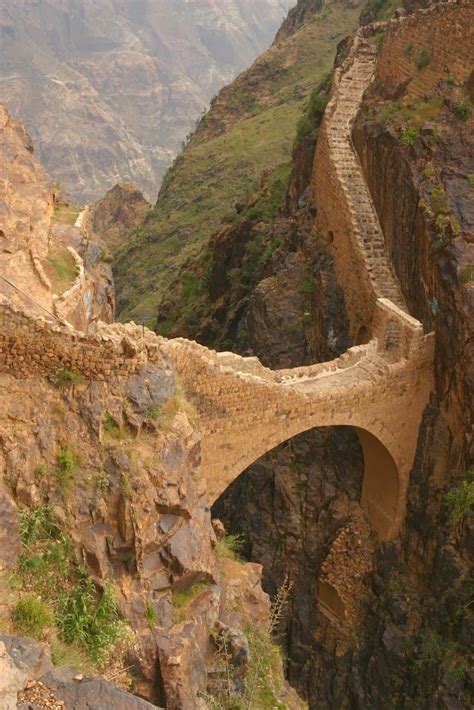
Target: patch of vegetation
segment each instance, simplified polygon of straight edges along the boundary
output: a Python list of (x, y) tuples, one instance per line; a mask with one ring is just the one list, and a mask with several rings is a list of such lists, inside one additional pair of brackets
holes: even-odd
[(166, 401), (162, 408), (162, 416), (161, 420), (162, 426), (166, 429), (171, 427), (177, 414), (181, 412), (185, 413), (192, 425), (196, 425), (198, 418), (198, 413), (196, 407), (188, 400), (183, 386), (181, 382), (176, 381), (175, 388), (175, 394)]
[(449, 206), (445, 192), (443, 186), (437, 186), (432, 189), (430, 197), (430, 206), (435, 216), (442, 214), (449, 214)]
[(215, 552), (218, 557), (231, 559), (237, 561), (241, 561), (241, 553), (244, 542), (242, 536), (229, 534), (218, 540), (215, 548)]
[(74, 644), (68, 644), (58, 639), (52, 639), (50, 643), (51, 651), (51, 660), (55, 666), (67, 666), (79, 670), (86, 675), (94, 675), (96, 668), (86, 654), (83, 649)]
[(97, 489), (103, 492), (107, 491), (110, 485), (110, 481), (109, 476), (106, 471), (102, 470), (98, 471), (96, 478), (96, 485)]
[(411, 57), (414, 49), (414, 46), (412, 42), (408, 42), (405, 46), (404, 48), (404, 52), (406, 56)]
[(434, 217), (434, 222), (437, 234), (437, 239), (434, 244), (434, 248), (443, 248), (447, 243), (447, 238), (448, 230), (451, 230), (455, 235), (460, 233), (460, 226), (455, 217), (451, 214), (446, 194), (442, 185), (438, 185), (432, 188), (430, 199), (430, 207)]
[(468, 121), (471, 115), (471, 104), (469, 100), (465, 98), (465, 100), (454, 106), (453, 110), (458, 119), (464, 122)]
[(374, 38), (377, 51), (381, 51), (380, 50), (383, 44), (384, 39), (384, 35), (385, 36), (383, 31), (376, 33)]
[(55, 475), (56, 479), (60, 485), (63, 494), (65, 494), (69, 491), (74, 480), (74, 476), (79, 464), (79, 462), (71, 449), (66, 445), (60, 448), (60, 450), (57, 456), (57, 463), (55, 471)]
[(156, 421), (160, 419), (163, 415), (162, 408), (160, 405), (152, 405), (147, 408), (145, 412), (145, 416), (149, 419)]
[(470, 283), (474, 282), (474, 264), (470, 264), (462, 270), (459, 275), (459, 282), (464, 285)]
[(430, 180), (434, 178), (435, 176), (435, 171), (434, 167), (432, 163), (428, 163), (425, 167), (422, 174), (424, 178)]
[(370, 18), (371, 21), (380, 21), (388, 19), (392, 17), (396, 9), (401, 6), (401, 0), (368, 0), (363, 9), (361, 15)]
[(51, 282), (54, 292), (58, 294), (62, 293), (72, 286), (77, 276), (77, 266), (74, 257), (67, 248), (63, 247), (55, 251), (50, 252), (46, 260), (43, 264), (46, 273)]
[(132, 487), (129, 476), (125, 472), (121, 472), (120, 477), (120, 491), (123, 497), (127, 499), (131, 497), (132, 493)]
[(302, 140), (312, 134), (320, 125), (322, 121), (328, 100), (328, 94), (331, 82), (332, 75), (328, 74), (318, 86), (314, 89), (310, 95), (306, 105), (305, 105), (303, 114), (298, 122), (296, 130), (296, 144), (300, 143)]
[(425, 673), (428, 666), (436, 666), (438, 671), (438, 675), (444, 674), (460, 681), (464, 678), (469, 668), (469, 660), (462, 655), (458, 642), (446, 638), (433, 629), (428, 629), (422, 637), (414, 667)]
[(113, 256), (109, 249), (107, 245), (101, 245), (100, 248), (100, 257), (103, 262), (110, 263), (113, 261)]
[(152, 629), (155, 627), (157, 620), (157, 613), (155, 608), (153, 604), (147, 601), (145, 609), (145, 616), (149, 627)]
[(20, 515), (20, 526), (23, 551), (19, 559), (19, 570), (14, 583), (21, 596), (13, 612), (14, 623), (20, 631), (43, 639), (50, 630), (57, 653), (57, 662), (66, 655), (78, 657), (85, 655), (98, 668), (118, 640), (125, 638), (127, 632), (123, 623), (119, 619), (111, 585), (106, 585), (103, 591), (99, 591), (83, 567), (77, 565), (74, 558), (74, 548), (71, 538), (61, 531), (50, 506), (44, 505), (34, 509), (25, 509)]
[(284, 683), (282, 668), (282, 653), (280, 647), (273, 641), (273, 635), (279, 624), (285, 609), (291, 587), (286, 581), (279, 590), (273, 603), (270, 618), (266, 627), (259, 628), (249, 623), (243, 628), (249, 645), (249, 662), (244, 695), (238, 695), (235, 691), (233, 680), (234, 670), (229, 649), (229, 641), (227, 633), (214, 634), (214, 643), (216, 647), (216, 682), (211, 693), (203, 694), (208, 707), (224, 710), (242, 710), (252, 708), (263, 710), (286, 710), (287, 706), (279, 699)]
[(116, 439), (121, 437), (121, 429), (112, 415), (107, 409), (103, 415), (103, 424), (104, 430), (108, 436)]
[(187, 617), (187, 608), (194, 599), (209, 587), (209, 583), (205, 581), (201, 581), (194, 584), (185, 590), (175, 591), (172, 592), (172, 602), (175, 612), (175, 618), (178, 623), (182, 623)]
[(394, 101), (386, 101), (378, 105), (374, 110), (372, 118), (383, 125), (388, 125), (405, 130), (407, 126), (411, 128), (421, 129), (428, 122), (433, 122), (440, 116), (444, 104), (442, 96), (437, 95), (414, 102), (405, 98)]
[(416, 60), (416, 66), (418, 70), (422, 70), (430, 64), (431, 60), (431, 51), (427, 48), (422, 48), (418, 54)]
[(46, 604), (36, 597), (32, 595), (28, 595), (21, 598), (17, 603), (13, 611), (13, 620), (16, 630), (23, 635), (30, 636), (39, 640), (44, 639), (46, 631), (53, 624), (53, 615), (50, 609)]
[(47, 477), (48, 474), (48, 470), (46, 464), (42, 463), (38, 463), (35, 467), (34, 472), (34, 477), (35, 481), (37, 484), (41, 484), (43, 480)]
[(56, 376), (56, 384), (60, 387), (72, 386), (81, 384), (84, 380), (82, 375), (73, 371), (68, 368), (63, 368)]
[(55, 223), (62, 224), (74, 225), (82, 209), (80, 206), (74, 203), (56, 203), (54, 207), (54, 211), (53, 220)]
[(474, 507), (474, 469), (468, 472), (467, 479), (463, 481), (456, 487), (446, 493), (444, 499), (450, 521), (453, 526), (458, 526)]
[(55, 610), (56, 624), (62, 638), (68, 644), (78, 644), (87, 650), (87, 654), (93, 662), (98, 663), (103, 662), (106, 652), (125, 636), (125, 627), (119, 620), (116, 602), (110, 584), (106, 585), (99, 596), (93, 581), (90, 577), (84, 575), (77, 579), (72, 589), (60, 594)]
[(415, 143), (419, 135), (419, 129), (413, 125), (406, 127), (401, 136), (401, 143), (406, 146), (413, 146)]
[(20, 511), (19, 522), (20, 520), (20, 534), (21, 542), (24, 548), (28, 549), (30, 545), (35, 543), (39, 540), (53, 540), (58, 536), (59, 530), (51, 506), (45, 504), (33, 509), (26, 508)]

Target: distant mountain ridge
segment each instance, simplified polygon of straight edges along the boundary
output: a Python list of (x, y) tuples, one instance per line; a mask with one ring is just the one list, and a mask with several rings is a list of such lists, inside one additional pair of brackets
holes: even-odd
[(100, 7), (92, 0), (3, 0), (0, 6), (0, 93), (9, 110), (25, 122), (35, 141), (40, 158), (52, 175), (78, 200), (89, 201), (98, 197), (118, 181), (134, 180), (151, 199), (155, 199), (161, 178), (182, 141), (211, 97), (270, 44), (292, 0), (156, 0), (101, 0)]

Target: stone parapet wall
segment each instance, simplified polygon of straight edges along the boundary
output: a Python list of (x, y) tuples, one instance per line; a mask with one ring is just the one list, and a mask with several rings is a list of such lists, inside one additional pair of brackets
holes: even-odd
[(29, 378), (41, 376), (53, 377), (65, 368), (69, 369), (89, 379), (103, 380), (132, 373), (139, 365), (148, 360), (158, 362), (162, 360), (161, 352), (158, 339), (152, 338), (138, 340), (134, 337), (142, 331), (136, 326), (102, 326), (97, 333), (88, 335), (74, 330), (61, 322), (33, 316), (26, 313), (0, 297), (0, 370), (21, 378)]

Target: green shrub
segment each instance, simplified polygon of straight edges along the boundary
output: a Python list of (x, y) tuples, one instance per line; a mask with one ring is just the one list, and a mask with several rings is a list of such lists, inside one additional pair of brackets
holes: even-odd
[(417, 56), (416, 62), (416, 66), (418, 70), (422, 70), (428, 66), (431, 60), (431, 54), (430, 50), (426, 48), (422, 48)]
[(41, 539), (53, 539), (58, 535), (59, 531), (52, 509), (49, 505), (42, 505), (32, 509), (26, 508), (20, 512), (20, 536), (22, 544), (25, 548)]
[(67, 368), (65, 368), (56, 375), (56, 384), (61, 387), (63, 387), (81, 384), (83, 381), (83, 377), (79, 374), (74, 372)]
[(329, 76), (329, 83), (326, 79), (313, 90), (309, 97), (302, 116), (298, 122), (296, 133), (296, 143), (298, 143), (319, 127), (322, 121), (327, 103), (327, 97), (325, 93), (330, 82)]
[(242, 536), (229, 534), (218, 541), (215, 548), (215, 552), (218, 557), (232, 559), (236, 561), (241, 560), (241, 552), (244, 542)]
[(121, 434), (121, 431), (119, 426), (110, 412), (106, 410), (103, 415), (103, 423), (104, 429), (107, 434), (113, 438), (119, 438)]
[(109, 476), (107, 472), (102, 469), (98, 471), (96, 479), (96, 485), (99, 490), (103, 492), (107, 490), (110, 485), (110, 481)]
[(187, 617), (187, 609), (190, 603), (200, 594), (208, 588), (209, 584), (205, 580), (194, 584), (184, 590), (174, 591), (172, 593), (172, 603), (175, 610), (175, 618), (178, 623), (183, 622)]
[(314, 281), (310, 280), (311, 279), (306, 279), (301, 285), (299, 290), (301, 294), (310, 296), (314, 293), (315, 287)]
[(413, 52), (414, 46), (412, 42), (408, 42), (405, 46), (404, 49), (405, 55), (409, 57), (411, 56)]
[(458, 119), (465, 122), (470, 118), (471, 112), (471, 106), (470, 101), (467, 99), (453, 107), (453, 110)]
[(44, 638), (45, 632), (51, 625), (53, 621), (53, 614), (47, 605), (39, 599), (31, 594), (20, 599), (15, 606), (13, 612), (13, 619), (15, 627), (20, 633), (39, 639)]
[(156, 625), (157, 619), (157, 613), (155, 607), (148, 601), (145, 608), (145, 616), (148, 624), (151, 629)]
[(192, 403), (188, 401), (183, 385), (177, 380), (175, 388), (175, 394), (166, 401), (162, 408), (162, 425), (165, 429), (171, 427), (176, 416), (180, 412), (184, 412), (193, 426), (197, 423), (198, 417), (198, 413), (196, 408)]
[(453, 526), (457, 526), (465, 517), (474, 506), (474, 477), (471, 473), (470, 479), (464, 481), (458, 486), (447, 493), (444, 498), (450, 521)]
[(384, 32), (382, 31), (377, 33), (376, 33), (374, 38), (377, 51), (381, 49), (384, 39)]
[(432, 190), (430, 196), (430, 206), (435, 216), (442, 215), (447, 215), (449, 212), (449, 206), (445, 192), (443, 186), (435, 186)]
[(42, 463), (38, 463), (35, 467), (34, 472), (35, 482), (39, 483), (47, 476), (48, 470), (46, 464)]
[(125, 628), (119, 620), (116, 603), (110, 586), (106, 585), (101, 594), (97, 591), (91, 578), (84, 576), (78, 580), (72, 589), (61, 594), (55, 611), (56, 624), (64, 641), (70, 644), (78, 644), (84, 648), (91, 659), (95, 662), (102, 662), (105, 655), (125, 633)]
[(465, 284), (472, 283), (474, 280), (474, 264), (470, 264), (460, 272), (459, 277), (459, 282), (464, 285)]
[(69, 490), (74, 479), (75, 472), (78, 466), (78, 462), (73, 452), (68, 446), (64, 446), (60, 450), (57, 457), (57, 466), (55, 472), (55, 476), (61, 487), (63, 493), (67, 493)]
[(131, 497), (132, 493), (132, 488), (129, 476), (125, 472), (121, 472), (120, 477), (120, 491), (123, 497), (127, 499)]
[(437, 666), (438, 674), (445, 674), (459, 681), (462, 681), (470, 667), (469, 661), (463, 656), (458, 643), (450, 639), (444, 637), (436, 631), (429, 629), (422, 637), (418, 652), (418, 657), (415, 662), (415, 667), (418, 667), (424, 674), (426, 666)]
[[(61, 531), (50, 508), (46, 506), (41, 506), (33, 510), (22, 512), (20, 517), (21, 535), (24, 551), (19, 557), (18, 589), (36, 593), (21, 599), (14, 612), (14, 622), (21, 631), (40, 637), (45, 628), (53, 625), (59, 635), (59, 654), (81, 654), (81, 649), (96, 665), (101, 662), (107, 650), (117, 641), (125, 637), (125, 626), (118, 618), (115, 601), (110, 587), (106, 586), (102, 593), (97, 591), (92, 579), (88, 576), (85, 569), (77, 566), (74, 559), (74, 548), (71, 538)], [(39, 593), (43, 602), (37, 599)]]
[(408, 126), (403, 130), (401, 137), (401, 143), (406, 146), (413, 146), (417, 139), (419, 134), (419, 129), (414, 126)]
[(162, 408), (160, 405), (151, 405), (146, 409), (145, 416), (150, 419), (153, 420), (159, 420), (162, 416), (163, 415)]
[(445, 662), (448, 657), (456, 650), (457, 644), (448, 640), (443, 639), (438, 633), (430, 629), (422, 638), (422, 639), (418, 654), (417, 665), (422, 666), (430, 664), (437, 664)]

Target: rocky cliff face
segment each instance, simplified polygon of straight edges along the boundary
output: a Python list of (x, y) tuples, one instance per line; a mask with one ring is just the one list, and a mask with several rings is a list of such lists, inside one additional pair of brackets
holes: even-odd
[(40, 3), (7, 1), (0, 7), (0, 24), (2, 97), (8, 108), (25, 121), (39, 149), (41, 159), (52, 175), (79, 201), (92, 201), (119, 181), (134, 180), (151, 200), (156, 196), (161, 179), (180, 144), (216, 91), (245, 67), (272, 41), (274, 33), (288, 8), (288, 0), (228, 0), (221, 2), (154, 1), (117, 3), (112, 0), (98, 4), (87, 0), (49, 1)]
[(119, 246), (125, 242), (128, 235), (140, 225), (151, 205), (144, 198), (137, 186), (132, 183), (123, 183), (115, 186), (103, 197), (92, 205), (90, 209), (90, 225), (93, 232), (100, 235), (110, 252), (114, 252)]
[[(148, 338), (142, 327), (103, 324), (112, 314), (102, 248), (90, 233), (88, 212), (57, 201), (47, 176), (34, 157), (26, 131), (2, 109), (0, 129), (4, 215), (0, 257), (9, 281), (0, 283), (2, 326), (0, 401), (0, 706), (4, 708), (40, 707), (199, 708), (210, 690), (218, 697), (247, 697), (299, 707), (299, 700), (283, 679), (281, 659), (271, 644), (269, 601), (260, 584), (261, 566), (239, 561), (221, 526), (212, 524), (200, 467), (200, 436), (196, 428), (196, 412), (154, 334), (153, 359), (143, 358), (131, 370), (122, 363), (140, 356), (136, 338)], [(121, 354), (114, 363), (109, 357), (114, 342), (119, 343)], [(29, 355), (22, 354), (22, 331), (29, 343)], [(30, 270), (18, 268), (18, 263), (30, 264)], [(37, 644), (19, 635), (37, 638)]]

